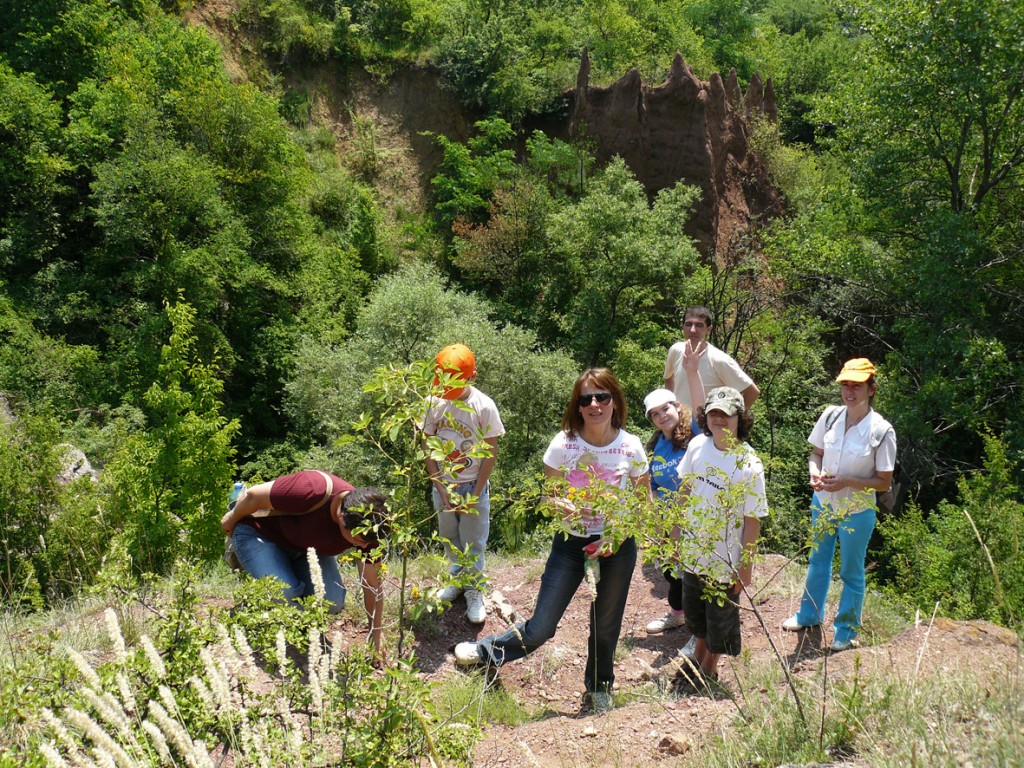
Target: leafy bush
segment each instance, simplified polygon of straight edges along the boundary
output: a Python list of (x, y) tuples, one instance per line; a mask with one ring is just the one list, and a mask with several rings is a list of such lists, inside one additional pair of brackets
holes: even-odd
[(308, 10), (300, 0), (242, 0), (238, 6), (237, 21), (252, 31), (264, 50), (275, 55), (281, 63), (298, 63), (325, 61), (329, 56), (346, 53), (336, 45), (347, 37), (349, 20), (348, 9), (342, 6), (336, 6), (337, 14), (334, 18)]
[[(439, 275), (425, 266), (412, 266), (380, 281), (358, 318), (354, 335), (340, 346), (328, 346), (313, 338), (305, 338), (296, 352), (295, 373), (288, 385), (287, 412), (299, 427), (297, 439), (335, 445), (364, 413), (378, 412), (373, 396), (362, 389), (377, 367), (388, 364), (405, 365), (415, 360), (431, 359), (441, 347), (458, 340), (477, 352), (478, 387), (495, 400), (508, 432), (500, 441), (492, 494), (499, 497), (541, 467), (537, 458), (557, 428), (576, 373), (575, 365), (565, 354), (540, 350), (534, 333), (511, 326), (497, 327), (488, 320), (488, 305), (480, 299), (445, 288)], [(348, 441), (320, 455), (352, 482), (384, 484), (379, 456), (367, 447)], [(416, 464), (406, 449), (391, 445), (405, 462)], [(492, 502), (495, 515), (502, 515), (503, 503), (497, 499)], [(421, 509), (426, 513), (427, 495), (424, 491)]]
[(214, 364), (204, 363), (198, 358), (194, 333), (195, 311), (184, 302), (167, 307), (167, 315), (172, 329), (169, 342), (161, 351), (160, 379), (145, 394), (149, 420), (148, 431), (126, 433), (102, 476), (114, 517), (123, 526), (137, 570), (163, 574), (179, 556), (186, 554), (198, 559), (214, 559), (219, 553), (223, 539), (218, 517), (233, 476), (233, 440), (239, 424), (220, 415), (222, 383), (216, 376)]
[(1024, 535), (1024, 505), (1015, 464), (1007, 454), (1006, 444), (999, 436), (984, 436), (985, 456), (984, 470), (958, 480), (958, 502), (944, 501), (927, 516), (913, 504), (901, 516), (881, 519), (879, 529), (884, 539), (881, 576), (886, 580), (888, 590), (930, 613), (938, 602), (943, 614), (962, 619), (981, 617), (1020, 628), (1024, 617), (1024, 559), (1021, 555)]

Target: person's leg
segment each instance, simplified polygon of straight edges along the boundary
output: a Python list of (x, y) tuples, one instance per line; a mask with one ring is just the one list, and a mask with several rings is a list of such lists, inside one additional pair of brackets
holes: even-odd
[(459, 515), (442, 507), (439, 493), (435, 486), (432, 492), (432, 496), (434, 508), (438, 515), (439, 536), (444, 540), (444, 548), (445, 554), (450, 564), (450, 574), (453, 576), (459, 573), (461, 569), (458, 563), (458, 554), (464, 549), (459, 532)]
[(293, 564), (293, 552), (266, 539), (254, 528), (241, 522), (234, 529), (232, 535), (237, 556), (243, 568), (250, 577), (257, 579), (267, 577), (274, 577), (283, 584), (283, 595), (288, 600), (293, 600), (306, 594), (307, 582), (295, 572)]
[[(340, 613), (343, 609), (346, 597), (346, 590), (342, 582), (336, 557), (330, 556), (318, 557), (317, 561), (319, 565), (325, 589), (325, 598), (329, 607), (329, 612), (333, 614)], [(294, 554), (292, 562), (292, 567), (298, 578), (308, 585), (303, 596), (311, 595), (315, 593), (313, 586), (314, 582), (309, 569), (308, 555), (304, 552)]]
[[(833, 523), (831, 531), (823, 530), (818, 533), (809, 553), (808, 570), (800, 607), (797, 614), (797, 620), (801, 626), (816, 626), (824, 621), (825, 604), (832, 574), (832, 564), (838, 534)], [(811, 515), (812, 530), (816, 528), (825, 511), (816, 494), (812, 498)]]
[(599, 558), (601, 578), (597, 585), (597, 597), (591, 604), (590, 617), (590, 634), (588, 642), (588, 657), (585, 673), (585, 686), (588, 691), (599, 691), (610, 692), (614, 681), (614, 657), (621, 630), (623, 616), (637, 556), (635, 540), (629, 539), (621, 544), (617, 552), (609, 557)]
[[(485, 561), (485, 551), (489, 535), (490, 515), (489, 482), (478, 497), (475, 506), (476, 513), (458, 515), (459, 540), (463, 549), (467, 546), (474, 557), (472, 568), (479, 578), (483, 576)], [(475, 483), (467, 483), (459, 486), (457, 491), (461, 494), (468, 494), (472, 492)]]
[(680, 615), (683, 611), (682, 594), (682, 581), (675, 573), (674, 569), (665, 569), (664, 576), (668, 584), (668, 603), (673, 612), (680, 613)]
[(650, 634), (658, 634), (682, 626), (685, 622), (682, 606), (682, 582), (675, 574), (674, 567), (668, 567), (663, 571), (663, 575), (668, 585), (668, 595), (669, 611), (664, 615), (654, 619), (646, 625), (646, 631)]
[(853, 640), (860, 628), (865, 590), (865, 559), (871, 536), (876, 524), (876, 510), (870, 509), (850, 516), (840, 524), (838, 535), (840, 551), (840, 577), (843, 584), (835, 621), (835, 641), (843, 643)]
[(530, 619), (511, 628), (503, 633), (482, 639), (478, 643), (482, 661), (498, 665), (523, 658), (554, 636), (558, 623), (584, 577), (582, 547), (590, 540), (571, 536), (565, 537), (560, 534), (556, 536), (545, 567), (534, 613)]
[(738, 604), (740, 591), (728, 591), (728, 585), (721, 585), (726, 589), (725, 602), (720, 606), (716, 600), (706, 600), (707, 633), (705, 641), (707, 652), (701, 660), (701, 670), (705, 677), (716, 678), (719, 660), (724, 655), (738, 656), (741, 650), (740, 612)]

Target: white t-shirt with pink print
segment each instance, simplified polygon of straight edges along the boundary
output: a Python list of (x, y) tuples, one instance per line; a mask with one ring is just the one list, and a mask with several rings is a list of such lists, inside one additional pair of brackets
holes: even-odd
[[(593, 479), (598, 478), (609, 485), (621, 489), (626, 489), (632, 485), (631, 479), (640, 477), (648, 471), (648, 460), (641, 440), (621, 428), (615, 439), (606, 446), (593, 446), (577, 434), (571, 437), (563, 430), (552, 439), (543, 457), (544, 465), (563, 472), (571, 488), (584, 488), (590, 485)], [(605, 527), (604, 515), (582, 516), (587, 536), (603, 535)]]

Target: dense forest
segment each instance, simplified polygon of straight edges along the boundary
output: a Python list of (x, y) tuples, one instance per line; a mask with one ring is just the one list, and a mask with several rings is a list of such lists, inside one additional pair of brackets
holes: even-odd
[[(218, 29), (195, 22), (206, 3), (189, 0), (6, 0), (0, 7), (0, 521), (0, 600), (5, 612), (32, 613), (88, 591), (137, 588), (175, 571), (217, 563), (224, 542), (219, 520), (233, 479), (255, 482), (314, 466), (389, 490), (412, 523), (399, 539), (406, 554), (430, 546), (430, 495), (418, 445), (405, 437), (396, 404), (429, 386), (431, 359), (443, 345), (461, 341), (477, 351), (480, 387), (498, 403), (507, 430), (494, 476), (492, 547), (511, 552), (528, 545), (537, 524), (540, 459), (579, 371), (593, 364), (612, 367), (629, 396), (631, 432), (647, 437), (642, 396), (661, 382), (667, 348), (680, 339), (683, 308), (706, 304), (717, 318), (710, 340), (739, 359), (761, 388), (751, 442), (766, 464), (770, 507), (761, 550), (797, 556), (806, 549), (808, 432), (824, 406), (836, 400), (835, 374), (848, 357), (870, 357), (881, 369), (877, 407), (897, 431), (903, 488), (896, 511), (882, 518), (870, 551), (873, 585), (915, 609), (996, 621), (1019, 632), (1024, 618), (1024, 483), (1024, 29), (1024, 0), (244, 0), (217, 4)], [(734, 69), (740, 85), (772, 81), (779, 119), (751, 119), (750, 144), (784, 204), (777, 215), (752, 220), (728, 253), (708, 253), (686, 230), (701, 190), (681, 183), (651, 193), (620, 157), (599, 162), (590, 143), (536, 128), (560, 123), (585, 50), (592, 84), (607, 87), (634, 67), (647, 84), (665, 80), (677, 51), (702, 81)], [(381, 88), (409, 70), (424, 74), (457, 104), (470, 131), (429, 136), (436, 161), (419, 184), (423, 206), (398, 201), (380, 170), (385, 147), (373, 122), (350, 111), (344, 126), (324, 120), (311, 73), (329, 73), (342, 91), (368, 79)], [(97, 471), (69, 480), (64, 474), (77, 449)]]

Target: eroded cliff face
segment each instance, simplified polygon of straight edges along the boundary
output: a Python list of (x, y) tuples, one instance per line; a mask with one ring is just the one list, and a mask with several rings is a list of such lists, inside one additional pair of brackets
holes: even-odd
[(657, 86), (646, 85), (635, 68), (607, 89), (589, 85), (590, 61), (585, 50), (572, 100), (569, 131), (574, 138), (588, 138), (601, 162), (619, 154), (651, 195), (680, 181), (700, 187), (703, 194), (687, 227), (703, 254), (722, 263), (735, 259), (737, 242), (762, 218), (781, 214), (783, 207), (782, 197), (772, 185), (762, 162), (749, 148), (750, 120), (761, 114), (775, 122), (777, 115), (772, 81), (763, 84), (756, 74), (743, 95), (733, 70), (725, 81), (716, 72), (707, 83), (698, 79), (677, 52), (667, 81)]

